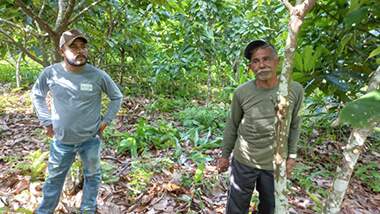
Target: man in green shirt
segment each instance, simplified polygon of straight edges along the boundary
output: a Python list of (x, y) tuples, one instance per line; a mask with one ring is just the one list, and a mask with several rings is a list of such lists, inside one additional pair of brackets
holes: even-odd
[[(248, 213), (252, 193), (255, 188), (259, 193), (259, 198), (260, 202), (258, 208), (259, 213), (266, 214), (274, 213), (275, 204), (274, 191), (273, 158), (275, 143), (275, 127), (276, 113), (275, 109), (279, 82), (276, 72), (279, 63), (279, 59), (275, 49), (272, 45), (265, 41), (260, 40), (256, 40), (248, 44), (245, 50), (245, 56), (250, 62), (249, 67), (255, 74), (256, 78), (245, 83), (237, 88), (234, 93), (231, 105), (231, 112), (226, 125), (224, 133), (222, 157), (218, 159), (217, 164), (218, 170), (222, 172), (226, 171), (229, 166), (231, 171), (230, 178), (230, 184), (226, 208), (226, 214), (239, 214)], [(288, 118), (290, 122), (288, 126), (288, 142), (286, 150), (287, 162), (287, 171), (289, 174), (295, 164), (296, 152), (296, 146), (299, 136), (299, 132), (300, 118), (298, 114), (303, 100), (303, 96), (304, 92), (303, 88), (299, 83), (292, 81), (289, 86), (289, 113)], [(234, 153), (230, 164), (229, 160), (231, 153)]]

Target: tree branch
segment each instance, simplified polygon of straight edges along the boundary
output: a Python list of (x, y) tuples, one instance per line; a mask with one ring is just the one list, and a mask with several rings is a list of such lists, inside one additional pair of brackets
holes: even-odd
[(87, 7), (85, 8), (80, 12), (73, 18), (69, 21), (68, 22), (67, 26), (68, 26), (72, 23), (74, 22), (86, 12), (92, 7), (99, 3), (103, 1), (104, 0), (100, 0), (96, 1), (91, 4)]
[(45, 36), (32, 31), (33, 29), (31, 30), (17, 24), (8, 20), (0, 18), (0, 24), (2, 23), (10, 25), (10, 26), (18, 28), (24, 31), (25, 32), (31, 33), (33, 35), (37, 37), (43, 36)]
[(59, 28), (58, 27), (61, 23), (63, 19), (64, 13), (66, 6), (66, 1), (63, 0), (59, 0), (58, 3), (58, 12), (56, 21), (55, 25), (55, 29)]
[(368, 91), (373, 91), (378, 89), (380, 84), (380, 66), (378, 66), (378, 67), (374, 73), (373, 72), (373, 77), (372, 77), (368, 86)]
[(316, 5), (318, 6), (329, 16), (335, 20), (339, 22), (341, 21), (335, 16), (328, 11), (324, 6), (325, 5), (319, 4)]
[[(300, 14), (299, 14), (302, 18), (314, 7), (316, 0), (306, 0), (301, 4), (300, 5), (300, 9), (302, 10), (299, 10)], [(298, 8), (298, 5), (297, 6)]]
[(56, 31), (55, 33), (52, 28), (49, 26), (50, 25), (38, 16), (30, 9), (28, 7), (22, 0), (16, 0), (16, 5), (20, 7), (23, 12), (29, 16), (39, 24), (41, 28), (45, 30), (47, 33), (53, 37), (56, 35)]
[(13, 44), (23, 52), (30, 58), (38, 63), (42, 65), (45, 65), (39, 58), (34, 55), (22, 45), (18, 43), (9, 35), (4, 30), (0, 28), (0, 33), (1, 33), (6, 36), (9, 40), (9, 42), (11, 42)]
[(75, 4), (75, 0), (70, 0), (68, 4), (62, 17), (61, 17), (62, 19), (60, 23), (57, 23), (56, 28), (56, 32), (60, 33), (64, 31), (67, 27), (69, 23), (69, 20), (74, 10)]
[(44, 10), (46, 5), (46, 1), (43, 1), (42, 5), (41, 6), (40, 10), (38, 14), (39, 18), (41, 16)]
[(285, 6), (288, 10), (289, 12), (293, 11), (293, 7), (294, 8), (292, 4), (288, 2), (290, 1), (286, 0), (281, 0), (281, 1)]

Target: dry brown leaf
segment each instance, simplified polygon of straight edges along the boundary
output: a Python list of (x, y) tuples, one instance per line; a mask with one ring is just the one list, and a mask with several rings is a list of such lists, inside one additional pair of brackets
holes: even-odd
[(26, 177), (18, 176), (17, 176), (19, 180), (19, 182), (13, 187), (14, 189), (12, 192), (12, 194), (18, 194), (22, 192), (23, 190), (28, 189), (29, 189), (30, 181), (30, 176), (24, 176)]

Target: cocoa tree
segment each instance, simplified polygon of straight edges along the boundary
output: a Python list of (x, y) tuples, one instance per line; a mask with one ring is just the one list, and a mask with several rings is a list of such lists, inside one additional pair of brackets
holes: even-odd
[(287, 142), (287, 128), (289, 124), (288, 117), (288, 111), (289, 107), (288, 100), (288, 91), (290, 79), (290, 75), (293, 67), (293, 60), (297, 44), (297, 35), (303, 22), (305, 16), (315, 4), (315, 0), (307, 0), (294, 6), (286, 0), (280, 0), (290, 12), (290, 18), (288, 26), (288, 34), (285, 49), (285, 58), (280, 77), (279, 94), (277, 99), (278, 103), (276, 107), (277, 111), (276, 113), (277, 117), (276, 124), (276, 147), (274, 157), (275, 181), (275, 187), (276, 203), (275, 213), (281, 214), (289, 212), (287, 208), (288, 203), (286, 195), (286, 158), (284, 155)]
[[(341, 164), (337, 167), (336, 171), (336, 175), (334, 179), (332, 188), (328, 197), (325, 203), (323, 213), (330, 214), (335, 214), (340, 213), (340, 208), (349, 184), (350, 179), (355, 166), (360, 155), (364, 148), (364, 144), (366, 139), (376, 125), (378, 121), (370, 120), (366, 120), (367, 125), (363, 123), (351, 124), (354, 125), (359, 125), (358, 127), (363, 126), (360, 128), (354, 128), (351, 133), (349, 137), (348, 141), (346, 145), (343, 149), (343, 158)], [(380, 65), (376, 71), (373, 75), (372, 79), (368, 87), (368, 92), (374, 92), (378, 94), (380, 93), (378, 91), (380, 83)], [(358, 113), (362, 115), (367, 111), (364, 110)], [(350, 111), (350, 115), (355, 115), (355, 112)], [(374, 103), (379, 101), (375, 99)], [(377, 104), (373, 104), (374, 107)]]
[[(16, 47), (32, 60), (44, 66), (60, 61), (61, 57), (59, 51), (59, 41), (60, 35), (72, 25), (76, 21), (82, 17), (88, 10), (102, 1), (103, 0), (94, 1), (93, 3), (86, 5), (87, 1), (82, 1), (78, 4), (76, 0), (59, 0), (57, 3), (48, 1), (34, 2), (34, 4), (28, 4), (21, 0), (17, 0), (13, 2), (9, 1), (4, 1), (2, 3), (9, 14), (9, 18), (0, 18), (0, 23), (1, 27), (0, 32), (8, 43)], [(55, 20), (54, 25), (50, 24), (52, 19)], [(21, 17), (20, 14), (18, 8), (21, 10)], [(6, 13), (3, 17), (7, 17)]]

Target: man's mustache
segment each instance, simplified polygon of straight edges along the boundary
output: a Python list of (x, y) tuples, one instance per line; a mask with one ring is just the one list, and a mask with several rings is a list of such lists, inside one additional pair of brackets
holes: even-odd
[(263, 72), (271, 72), (271, 69), (269, 68), (264, 68), (266, 69), (261, 69), (257, 70), (257, 74), (259, 74)]
[(76, 59), (80, 57), (87, 59), (88, 58), (84, 55), (78, 55), (74, 58)]

